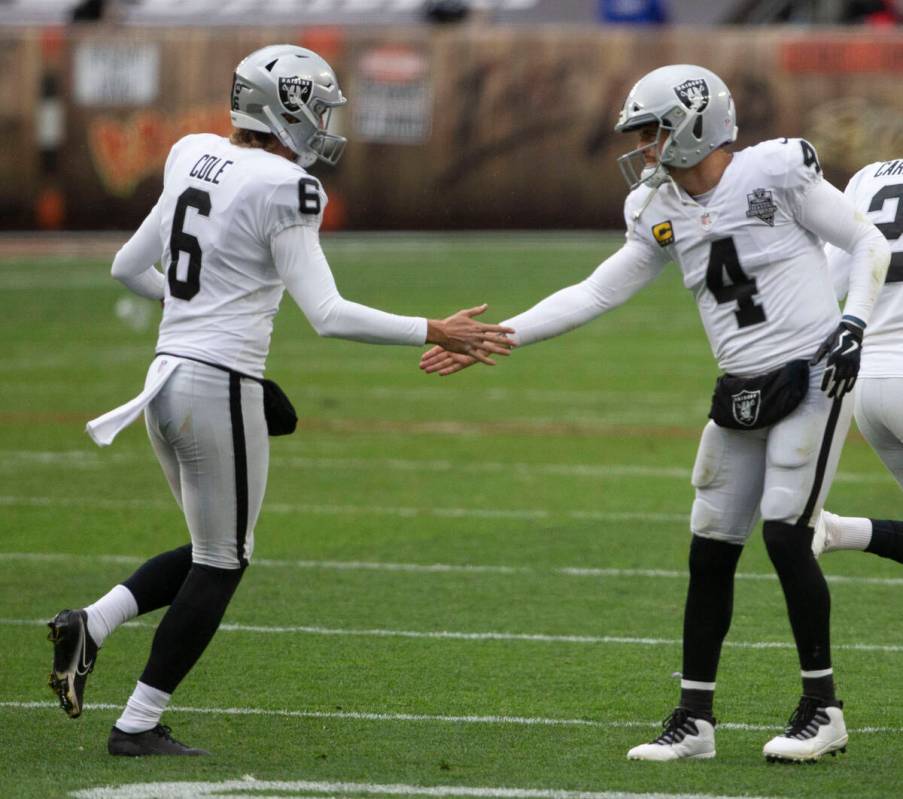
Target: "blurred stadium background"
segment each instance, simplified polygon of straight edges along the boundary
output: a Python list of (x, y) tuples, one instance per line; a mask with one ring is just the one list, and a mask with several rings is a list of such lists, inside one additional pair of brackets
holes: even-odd
[(328, 229), (385, 230), (620, 228), (624, 189), (614, 161), (623, 148), (611, 129), (626, 91), (641, 74), (664, 63), (699, 62), (722, 74), (736, 95), (742, 145), (777, 136), (805, 136), (816, 144), (829, 177), (840, 186), (861, 164), (903, 152), (903, 28), (903, 0), (463, 0), (0, 0), (0, 227), (5, 230), (128, 230), (136, 226), (158, 195), (161, 168), (170, 144), (187, 131), (229, 129), (226, 99), (232, 67), (249, 50), (278, 40), (319, 50), (335, 67), (350, 103), (338, 121), (351, 146), (336, 170), (323, 175), (330, 197)]
[[(614, 159), (626, 146), (611, 130), (626, 91), (643, 72), (670, 62), (699, 62), (724, 76), (737, 98), (741, 146), (774, 136), (804, 136), (816, 144), (827, 175), (839, 186), (864, 163), (903, 155), (903, 0), (472, 0), (0, 0), (0, 339), (0, 774), (0, 795), (25, 798), (201, 795), (164, 789), (169, 780), (324, 780), (273, 786), (271, 795), (386, 795), (567, 797), (698, 796), (886, 799), (899, 795), (903, 732), (898, 564), (848, 552), (823, 559), (832, 587), (835, 660), (852, 735), (849, 755), (809, 769), (770, 769), (759, 752), (797, 700), (796, 664), (781, 594), (760, 538), (754, 535), (741, 562), (735, 616), (719, 676), (718, 761), (652, 770), (623, 758), (628, 747), (653, 736), (677, 689), (693, 457), (716, 371), (694, 307), (674, 269), (613, 316), (559, 339), (524, 349), (494, 370), (474, 369), (446, 381), (419, 374), (415, 350), (318, 339), (292, 302), (280, 312), (268, 369), (300, 407), (301, 434), (276, 441), (252, 570), (228, 611), (227, 624), (178, 694), (172, 722), (179, 735), (217, 753), (203, 762), (122, 764), (102, 746), (149, 644), (155, 618), (113, 636), (91, 680), (86, 717), (72, 723), (61, 715), (45, 685), (50, 653), (44, 622), (65, 605), (90, 601), (152, 553), (184, 543), (186, 532), (139, 423), (107, 450), (96, 450), (84, 434), (84, 422), (135, 394), (153, 350), (159, 307), (131, 296), (108, 275), (111, 257), (157, 199), (164, 158), (178, 136), (200, 130), (227, 132), (230, 72), (254, 48), (280, 41), (309, 45), (333, 63), (350, 102), (337, 119), (351, 143), (337, 169), (317, 169), (330, 198), (324, 247), (345, 297), (398, 312), (439, 314), (487, 300), (491, 319), (505, 318), (586, 274), (622, 241), (624, 185)], [(828, 506), (839, 513), (900, 518), (900, 490), (860, 436), (851, 435)], [(136, 781), (160, 781), (163, 793), (106, 787)], [(262, 795), (252, 784), (229, 795)]]

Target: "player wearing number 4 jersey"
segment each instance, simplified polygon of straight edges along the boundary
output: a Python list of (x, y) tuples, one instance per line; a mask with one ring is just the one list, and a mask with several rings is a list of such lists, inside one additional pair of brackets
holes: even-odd
[[(632, 748), (627, 756), (644, 761), (715, 756), (713, 700), (720, 651), (731, 621), (735, 569), (746, 540), (761, 513), (766, 546), (782, 586), (802, 670), (803, 696), (784, 733), (765, 743), (764, 756), (776, 760), (812, 760), (847, 745), (841, 703), (835, 698), (830, 649), (828, 588), (810, 549), (813, 525), (832, 480), (852, 412), (845, 397), (857, 377), (861, 338), (888, 263), (888, 246), (878, 230), (823, 178), (814, 147), (802, 139), (774, 139), (734, 153), (725, 148), (736, 139), (735, 110), (727, 86), (708, 69), (678, 64), (653, 71), (639, 81), (628, 96), (615, 129), (638, 136), (638, 147), (618, 160), (632, 190), (625, 203), (626, 243), (581, 283), (561, 290), (509, 321), (521, 346), (562, 334), (625, 302), (674, 260), (694, 298), (722, 376), (718, 382), (692, 475), (695, 495), (691, 516), (690, 579), (684, 618), (683, 664), (680, 701), (657, 740)], [(850, 293), (841, 318), (828, 274), (821, 241), (829, 241), (851, 254)], [(425, 371), (450, 374), (474, 363), (474, 358), (432, 348), (420, 362)]]
[[(893, 254), (884, 286), (879, 294), (865, 338), (860, 379), (855, 390), (855, 417), (860, 430), (899, 483), (903, 487), (903, 158), (869, 164), (854, 175), (844, 191), (852, 203), (871, 219), (888, 240)], [(854, 517), (843, 517), (824, 511), (817, 522), (813, 546), (815, 554), (842, 549), (863, 550), (903, 563), (903, 521)], [(828, 261), (838, 297), (847, 295), (852, 267), (848, 254), (830, 245), (827, 249)]]
[[(100, 647), (112, 630), (137, 615), (169, 606), (155, 633), (148, 662), (123, 712), (110, 733), (107, 750), (114, 755), (197, 755), (206, 753), (177, 742), (160, 720), (173, 692), (203, 652), (214, 633), (252, 555), (254, 528), (263, 498), (268, 462), (268, 430), (294, 429), (294, 417), (283, 403), (264, 404), (273, 387), (261, 385), (274, 317), (286, 288), (319, 334), (373, 343), (420, 345), (429, 340), (488, 361), (487, 353), (507, 354), (506, 328), (473, 320), (484, 308), (461, 311), (444, 320), (396, 316), (342, 299), (318, 241), (326, 197), (317, 181), (304, 170), (316, 160), (336, 163), (346, 140), (327, 131), (331, 111), (345, 102), (331, 67), (316, 54), (300, 47), (281, 45), (255, 51), (238, 65), (232, 85), (231, 106), (234, 131), (231, 140), (208, 134), (191, 135), (174, 144), (165, 166), (163, 191), (155, 207), (114, 260), (113, 275), (141, 296), (165, 301), (155, 360), (151, 363), (144, 391), (137, 399), (88, 424), (95, 441), (105, 445), (143, 409), (152, 445), (186, 520), (192, 543), (152, 558), (121, 584), (85, 609), (62, 611), (49, 623), (54, 650), (51, 684), (68, 716), (82, 713), (85, 684)], [(166, 276), (153, 268), (161, 254)]]

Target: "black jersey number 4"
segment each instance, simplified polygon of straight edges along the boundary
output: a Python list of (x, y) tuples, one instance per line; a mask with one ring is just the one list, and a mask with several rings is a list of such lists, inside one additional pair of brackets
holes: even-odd
[(748, 276), (741, 267), (733, 238), (729, 237), (712, 241), (706, 275), (706, 286), (718, 303), (736, 302), (737, 306), (734, 314), (740, 328), (751, 326), (766, 321), (766, 315), (762, 306), (756, 302), (757, 286), (756, 279)]

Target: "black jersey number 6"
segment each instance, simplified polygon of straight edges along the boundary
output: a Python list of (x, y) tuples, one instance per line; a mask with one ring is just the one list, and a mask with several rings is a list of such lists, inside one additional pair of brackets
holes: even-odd
[[(202, 264), (202, 251), (198, 239), (183, 230), (187, 208), (192, 206), (201, 216), (208, 217), (211, 209), (211, 200), (208, 192), (194, 188), (188, 188), (178, 198), (173, 218), (173, 225), (170, 238), (170, 251), (172, 259), (167, 274), (171, 296), (187, 301), (191, 300), (200, 290), (200, 275)], [(180, 252), (185, 252), (189, 256), (187, 273), (184, 280), (180, 279), (177, 274)]]

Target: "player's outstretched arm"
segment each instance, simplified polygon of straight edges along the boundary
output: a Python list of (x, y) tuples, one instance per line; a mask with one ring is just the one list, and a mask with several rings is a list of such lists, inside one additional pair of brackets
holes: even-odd
[(443, 320), (427, 320), (427, 343), (437, 344), (437, 348), (450, 354), (456, 354), (469, 357), (472, 362), (476, 360), (488, 365), (496, 365), (490, 354), (508, 356), (515, 343), (505, 335), (514, 333), (514, 329), (502, 325), (482, 323), (472, 318), (485, 312), (488, 306), (485, 304), (468, 309), (463, 309)]
[(298, 225), (281, 230), (271, 241), (274, 265), (286, 288), (319, 335), (377, 344), (405, 344), (421, 346), (425, 343), (437, 344), (450, 351), (470, 354), (485, 363), (493, 364), (490, 354), (506, 354), (514, 344), (505, 334), (514, 332), (505, 326), (480, 322), (474, 318), (486, 311), (486, 304), (462, 310), (442, 320), (396, 315), (344, 299), (339, 293), (333, 275), (320, 245), (316, 227)]
[[(629, 242), (607, 259), (584, 281), (555, 292), (528, 310), (503, 322), (501, 326), (513, 328), (517, 332), (510, 331), (514, 345), (522, 346), (560, 335), (590, 321), (606, 311), (623, 303), (659, 274), (666, 261), (657, 251), (637, 241)], [(478, 351), (450, 351), (451, 347), (442, 346), (429, 349), (421, 358), (420, 367), (423, 371), (448, 376), (469, 367), (478, 360), (486, 363), (487, 353)]]

